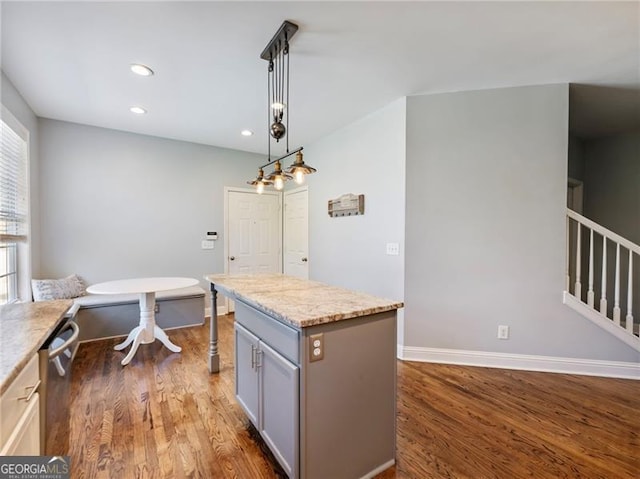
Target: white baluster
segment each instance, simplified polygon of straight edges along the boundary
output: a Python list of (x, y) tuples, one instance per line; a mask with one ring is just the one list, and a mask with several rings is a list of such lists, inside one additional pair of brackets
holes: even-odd
[(566, 218), (566, 279), (565, 290), (570, 293), (570, 263), (569, 259), (570, 253), (570, 219), (568, 215)]
[(577, 226), (577, 234), (576, 257), (576, 278), (574, 294), (576, 298), (581, 299), (581, 259), (580, 261), (581, 253), (581, 225), (578, 221)]
[(587, 303), (589, 307), (593, 308), (594, 306), (593, 276), (594, 262), (593, 256), (594, 254), (594, 232), (592, 228), (590, 231), (589, 263), (588, 282)]
[(620, 326), (620, 307), (619, 303), (620, 285), (620, 245), (618, 242), (616, 245), (616, 258), (615, 275), (614, 298), (613, 319), (616, 324)]
[(629, 249), (629, 257), (628, 280), (627, 305), (626, 326), (627, 331), (633, 334), (633, 324), (632, 305), (633, 293), (632, 289), (633, 275), (633, 252)]
[(601, 293), (600, 306), (600, 313), (605, 316), (607, 316), (607, 301), (606, 297), (607, 279), (607, 240), (606, 236), (603, 236), (603, 242), (602, 265)]

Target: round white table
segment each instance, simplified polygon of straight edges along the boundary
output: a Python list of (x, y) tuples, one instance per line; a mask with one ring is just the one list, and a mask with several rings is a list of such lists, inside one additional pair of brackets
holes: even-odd
[(171, 342), (165, 332), (155, 324), (155, 292), (176, 289), (193, 286), (199, 283), (198, 279), (177, 277), (153, 277), (110, 281), (89, 286), (86, 291), (92, 294), (115, 294), (136, 293), (140, 294), (140, 324), (130, 332), (125, 341), (115, 346), (114, 349), (120, 351), (133, 343), (129, 352), (121, 362), (123, 366), (128, 364), (135, 354), (140, 344), (147, 344), (152, 343), (157, 339), (171, 351), (176, 353), (182, 351), (180, 347)]

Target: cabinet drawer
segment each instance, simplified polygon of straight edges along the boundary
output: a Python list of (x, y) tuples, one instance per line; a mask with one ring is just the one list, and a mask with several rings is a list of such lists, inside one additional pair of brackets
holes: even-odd
[(34, 387), (38, 387), (39, 377), (38, 356), (36, 353), (11, 384), (4, 394), (0, 398), (0, 450), (8, 438), (27, 409), (30, 403), (36, 401), (38, 395), (34, 393), (29, 402), (26, 401), (26, 397), (30, 395)]
[(235, 308), (235, 320), (246, 328), (282, 355), (296, 364), (300, 364), (299, 357), (299, 332), (296, 330), (272, 318), (241, 301), (236, 301)]

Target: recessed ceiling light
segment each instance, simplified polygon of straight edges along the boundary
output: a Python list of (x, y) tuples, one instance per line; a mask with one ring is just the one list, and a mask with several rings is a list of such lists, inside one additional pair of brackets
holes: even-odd
[(242, 130), (241, 133), (242, 136), (246, 136), (246, 137), (254, 135), (252, 134), (254, 133), (250, 130), (244, 129), (246, 130)]
[(131, 64), (130, 67), (131, 71), (138, 75), (143, 76), (152, 76), (154, 73), (152, 69), (142, 64)]
[(141, 115), (146, 113), (147, 111), (143, 108), (139, 106), (132, 106), (131, 108), (130, 106), (130, 111), (133, 113)]

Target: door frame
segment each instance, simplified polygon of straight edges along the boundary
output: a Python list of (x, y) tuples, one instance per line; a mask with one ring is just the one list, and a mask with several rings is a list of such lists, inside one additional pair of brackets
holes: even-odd
[[(283, 192), (282, 209), (282, 255), (282, 271), (284, 274), (285, 268), (284, 262), (285, 260), (285, 255), (286, 247), (285, 243), (286, 239), (285, 231), (286, 225), (286, 214), (284, 210), (285, 201), (284, 197), (288, 195), (294, 194), (305, 191), (307, 192), (307, 205), (306, 203), (307, 211), (307, 256), (309, 256), (309, 228), (308, 224), (309, 220), (309, 203), (308, 198), (309, 190), (308, 185), (303, 185)], [(307, 280), (309, 276), (309, 264), (307, 264)]]
[(569, 177), (567, 183), (567, 189), (572, 191), (572, 197), (573, 201), (571, 205), (566, 205), (571, 209), (576, 212), (582, 215), (583, 213), (584, 184), (583, 181), (579, 180)]

